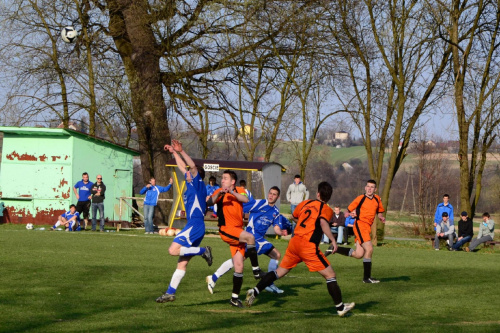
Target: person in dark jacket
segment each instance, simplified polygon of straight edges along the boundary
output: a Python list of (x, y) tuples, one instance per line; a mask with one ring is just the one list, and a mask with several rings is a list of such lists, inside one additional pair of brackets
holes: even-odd
[(463, 211), (461, 214), (461, 220), (459, 221), (458, 228), (458, 238), (456, 243), (452, 246), (452, 250), (455, 251), (459, 250), (465, 243), (470, 242), (473, 236), (473, 224), (472, 220), (468, 217), (467, 211)]
[(99, 210), (100, 222), (100, 232), (104, 232), (104, 225), (105, 221), (104, 212), (104, 203), (106, 187), (102, 180), (102, 175), (97, 175), (96, 179), (96, 183), (93, 184), (91, 188), (92, 201), (91, 205), (92, 209), (92, 231), (96, 231), (97, 215), (97, 210)]

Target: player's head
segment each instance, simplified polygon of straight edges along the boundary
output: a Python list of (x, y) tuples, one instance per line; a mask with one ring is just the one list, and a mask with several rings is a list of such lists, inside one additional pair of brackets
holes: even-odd
[(156, 181), (154, 177), (151, 177), (149, 181), (149, 183), (153, 186), (157, 185), (156, 184)]
[(443, 201), (446, 205), (449, 201), (449, 196), (448, 194), (444, 194), (443, 197)]
[(236, 184), (237, 180), (237, 176), (235, 172), (231, 170), (225, 170), (222, 175), (221, 182), (222, 187), (226, 188), (230, 188), (234, 186)]
[(377, 188), (377, 184), (375, 180), (371, 179), (369, 179), (365, 187), (365, 194), (368, 196), (372, 196), (375, 192)]
[(447, 212), (443, 212), (442, 215), (442, 220), (445, 222), (448, 220), (449, 216)]
[(85, 173), (82, 173), (82, 178), (86, 183), (89, 179), (89, 176), (87, 172), (83, 172)]
[(216, 178), (214, 176), (210, 176), (209, 179), (209, 184), (212, 185), (212, 186), (216, 184)]
[(301, 181), (301, 179), (300, 174), (299, 176), (298, 174), (294, 176), (294, 182), (295, 184), (299, 184)]
[(96, 177), (96, 181), (99, 183), (102, 182), (102, 175), (97, 175)]
[(334, 209), (334, 213), (337, 215), (341, 214), (340, 213), (340, 207), (339, 206), (335, 206)]
[(461, 219), (464, 221), (466, 221), (468, 217), (468, 213), (465, 211), (464, 210), (461, 214)]
[(317, 191), (320, 200), (324, 202), (328, 202), (330, 199), (332, 195), (333, 191), (332, 186), (327, 182), (320, 182), (318, 185), (318, 193)]
[(195, 165), (195, 167), (196, 167), (201, 179), (203, 180), (205, 177), (205, 171), (203, 167), (199, 165)]
[(280, 191), (279, 187), (275, 186), (274, 186), (272, 187), (271, 187), (268, 193), (268, 202), (271, 204), (275, 204), (278, 199), (280, 195)]
[(239, 186), (245, 188), (246, 188), (247, 183), (246, 182), (246, 181), (242, 179), (241, 181), (240, 179)]
[(482, 214), (482, 217), (484, 221), (485, 221), (489, 220), (490, 216), (491, 215), (487, 212), (486, 212)]
[(71, 204), (70, 207), (69, 207), (72, 214), (75, 213), (76, 209), (76, 206), (73, 204)]

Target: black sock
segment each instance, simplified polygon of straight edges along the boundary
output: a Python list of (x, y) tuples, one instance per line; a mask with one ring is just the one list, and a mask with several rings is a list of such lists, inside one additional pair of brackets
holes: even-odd
[(254, 244), (252, 245), (248, 245), (247, 243), (247, 252), (246, 252), (251, 262), (252, 268), (259, 267), (257, 250)]
[(349, 248), (343, 247), (338, 247), (336, 254), (337, 253), (345, 256), (349, 256), (350, 252), (353, 249)]
[(271, 285), (272, 283), (278, 279), (278, 278), (275, 271), (270, 271), (272, 272), (268, 272), (258, 283), (256, 287), (258, 293), (263, 290), (267, 287)]
[(236, 271), (233, 275), (233, 294), (239, 295), (239, 293), (240, 293), (243, 281), (243, 273), (236, 273)]
[(364, 280), (366, 280), (370, 278), (371, 276), (371, 272), (372, 264), (371, 259), (367, 259), (365, 258), (363, 259), (364, 273)]
[(337, 283), (336, 278), (329, 278), (331, 279), (327, 279), (327, 287), (328, 291), (332, 298), (336, 307), (337, 311), (341, 311), (344, 309), (344, 305), (342, 301), (342, 296), (340, 288)]

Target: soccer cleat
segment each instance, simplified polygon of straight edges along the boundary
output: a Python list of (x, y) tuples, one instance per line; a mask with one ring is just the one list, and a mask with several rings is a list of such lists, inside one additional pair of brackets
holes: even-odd
[(213, 281), (212, 276), (213, 275), (210, 275), (206, 277), (206, 280), (209, 292), (211, 293), (209, 294), (213, 294), (214, 289), (216, 284), (217, 283)]
[(371, 278), (365, 279), (364, 278), (363, 283), (378, 283), (381, 281), (374, 278), (370, 277)]
[(174, 294), (170, 294), (166, 293), (156, 299), (156, 302), (159, 303), (171, 302), (175, 301), (175, 296)]
[(235, 307), (242, 308), (243, 308), (243, 306), (241, 300), (237, 298), (231, 298), (230, 300), (230, 304)]
[(344, 309), (341, 311), (337, 311), (337, 313), (340, 317), (344, 317), (348, 312), (354, 308), (355, 304), (354, 302), (352, 303), (344, 303)]
[(465, 251), (467, 252), (471, 252), (470, 251), (469, 247), (465, 247)]
[(210, 266), (211, 266), (213, 261), (212, 252), (211, 253), (211, 248), (210, 246), (206, 246), (206, 251), (200, 256), (204, 259), (205, 259), (209, 267)]
[(439, 248), (435, 248), (436, 252), (437, 251), (441, 250)]
[(258, 280), (262, 278), (266, 275), (266, 272), (262, 271), (259, 267), (258, 269), (253, 270), (253, 273), (256, 280)]
[(57, 230), (53, 227), (52, 227), (48, 230), (52, 231)]
[(276, 293), (279, 294), (284, 293), (284, 291), (280, 289), (276, 286), (273, 284), (265, 288), (265, 290), (272, 293)]
[(330, 247), (326, 250), (324, 254), (326, 255), (324, 256), (328, 256), (332, 254), (333, 254), (333, 245), (334, 244), (330, 245)]
[(255, 290), (252, 288), (247, 291), (245, 302), (247, 306), (247, 307), (251, 307), (251, 306), (255, 300), (256, 296), (255, 294)]

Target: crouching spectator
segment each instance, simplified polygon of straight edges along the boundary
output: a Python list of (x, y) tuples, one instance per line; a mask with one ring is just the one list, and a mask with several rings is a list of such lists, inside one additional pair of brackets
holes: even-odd
[(450, 223), (449, 217), (447, 212), (442, 212), (442, 220), (436, 224), (435, 246), (435, 250), (439, 250), (440, 239), (447, 239), (447, 248), (451, 250), (451, 245), (453, 245), (455, 234), (454, 229), (454, 225)]
[(78, 212), (76, 211), (76, 207), (74, 204), (70, 205), (70, 210), (64, 213), (60, 216), (59, 215), (58, 220), (55, 224), (55, 225), (50, 228), (51, 231), (56, 229), (56, 228), (60, 226), (64, 226), (65, 227), (65, 231), (80, 231), (80, 216)]
[(473, 236), (473, 224), (472, 220), (468, 216), (467, 212), (463, 211), (461, 214), (461, 219), (458, 224), (458, 237), (457, 242), (453, 245), (452, 250), (455, 251), (459, 250), (465, 243), (470, 242)]
[(478, 234), (477, 238), (473, 238), (469, 246), (464, 249), (468, 252), (473, 251), (477, 246), (488, 241), (493, 241), (494, 235), (494, 221), (490, 217), (489, 213), (485, 212), (482, 216), (483, 221), (480, 225)]

